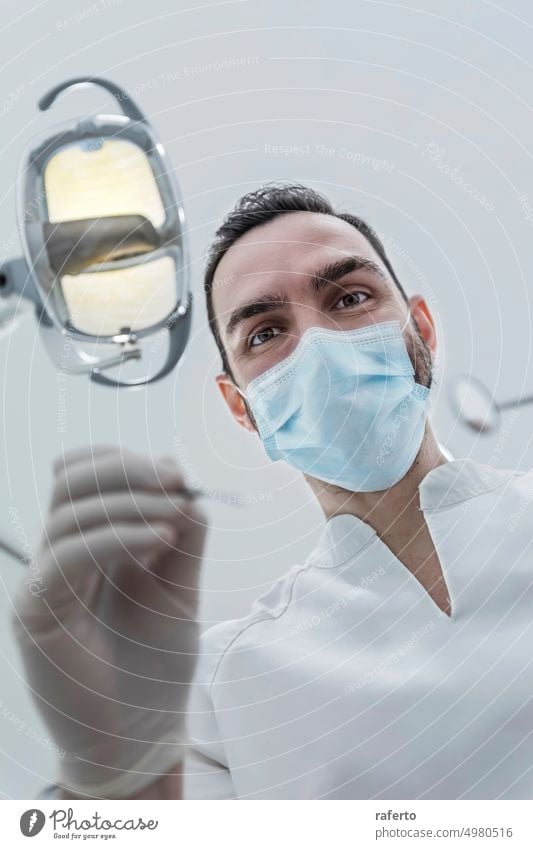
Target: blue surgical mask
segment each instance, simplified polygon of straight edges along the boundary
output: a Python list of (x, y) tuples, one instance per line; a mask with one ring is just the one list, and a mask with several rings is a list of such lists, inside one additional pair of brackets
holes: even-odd
[(289, 356), (251, 381), (243, 394), (253, 414), (267, 455), (273, 460), (283, 460), (307, 475), (354, 492), (384, 491), (402, 479), (412, 465), (422, 443), (429, 402), (429, 389), (415, 382), (414, 371), (399, 323), (390, 321), (345, 331), (315, 327), (307, 329)]

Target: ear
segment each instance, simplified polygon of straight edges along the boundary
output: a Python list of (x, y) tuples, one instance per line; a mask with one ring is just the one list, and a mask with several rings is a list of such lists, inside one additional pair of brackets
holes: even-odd
[(255, 429), (249, 417), (243, 398), (231, 378), (225, 373), (221, 373), (216, 376), (215, 380), (228, 407), (233, 417), (241, 426), (250, 431), (255, 433)]
[(430, 310), (424, 298), (420, 295), (414, 295), (408, 298), (411, 314), (416, 321), (422, 337), (431, 352), (432, 356), (435, 357), (437, 350), (437, 339), (434, 320)]

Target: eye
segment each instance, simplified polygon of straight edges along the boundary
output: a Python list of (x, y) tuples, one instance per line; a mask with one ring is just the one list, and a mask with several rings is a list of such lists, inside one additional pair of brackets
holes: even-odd
[(352, 302), (344, 306), (348, 306), (346, 307), (356, 306), (367, 300), (369, 296), (365, 293), (360, 291), (355, 291), (351, 292), (347, 292), (336, 303), (334, 308), (336, 309), (343, 308), (338, 306), (340, 304), (347, 299), (352, 299)]
[[(278, 328), (274, 327), (266, 327), (261, 330), (257, 333), (249, 337), (248, 342), (248, 347), (257, 347), (267, 342), (272, 338), (280, 333), (282, 331)], [(254, 340), (261, 340), (256, 344), (254, 344)]]

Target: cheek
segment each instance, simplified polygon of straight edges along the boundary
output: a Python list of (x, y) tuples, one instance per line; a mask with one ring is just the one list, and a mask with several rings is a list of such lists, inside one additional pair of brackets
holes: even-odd
[(265, 350), (260, 353), (249, 352), (236, 359), (236, 367), (237, 373), (240, 377), (239, 382), (239, 386), (245, 386), (254, 379), (281, 362), (293, 351), (298, 342), (298, 338), (286, 336), (283, 339), (280, 335), (279, 341), (271, 345), (265, 345)]
[(406, 345), (415, 373), (415, 378), (416, 382), (426, 386), (430, 385), (432, 372), (432, 357), (431, 352), (421, 337), (415, 332), (412, 336), (410, 333), (406, 341)]

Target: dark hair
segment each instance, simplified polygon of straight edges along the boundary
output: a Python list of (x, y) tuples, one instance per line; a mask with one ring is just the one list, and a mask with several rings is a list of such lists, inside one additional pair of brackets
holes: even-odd
[(233, 376), (219, 331), (214, 313), (212, 296), (214, 276), (219, 262), (238, 239), (252, 229), (285, 214), (304, 211), (331, 215), (352, 225), (368, 240), (383, 262), (402, 295), (407, 301), (407, 296), (396, 275), (387, 257), (383, 244), (371, 226), (362, 219), (352, 214), (339, 212), (335, 210), (329, 200), (322, 194), (304, 185), (295, 183), (287, 184), (269, 183), (243, 196), (234, 208), (226, 217), (216, 232), (214, 240), (209, 250), (204, 278), (204, 287), (209, 325), (220, 353), (224, 371), (233, 378)]

